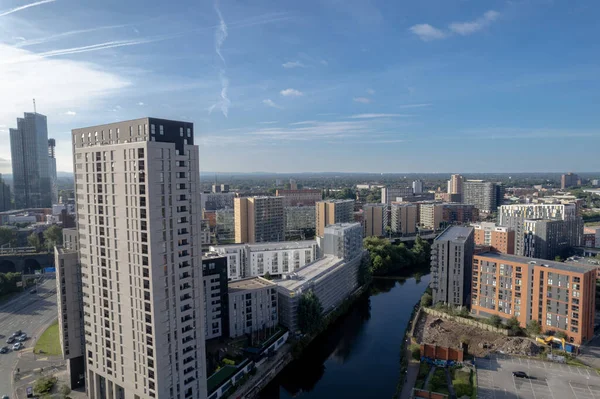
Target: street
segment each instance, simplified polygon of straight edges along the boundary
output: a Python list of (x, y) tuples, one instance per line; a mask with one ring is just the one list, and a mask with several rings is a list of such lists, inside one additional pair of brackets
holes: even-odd
[[(0, 306), (0, 347), (7, 346), (12, 349), (12, 345), (6, 344), (6, 340), (15, 330), (21, 330), (29, 336), (28, 340), (24, 342), (25, 348), (30, 348), (49, 323), (57, 317), (56, 292), (56, 282), (55, 278), (46, 279), (39, 285), (37, 294), (31, 294), (29, 289)], [(13, 397), (11, 388), (13, 367), (18, 359), (18, 352), (11, 349), (7, 354), (0, 354), (0, 395), (7, 395)]]

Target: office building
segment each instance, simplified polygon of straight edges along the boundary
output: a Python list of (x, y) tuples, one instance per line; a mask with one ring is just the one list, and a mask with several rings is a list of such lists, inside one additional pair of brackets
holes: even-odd
[(302, 237), (308, 233), (310, 236), (314, 235), (316, 222), (316, 206), (291, 206), (284, 208), (285, 220), (285, 233), (286, 239), (290, 239), (294, 237)]
[(440, 302), (454, 306), (469, 306), (471, 297), (471, 269), (474, 250), (474, 231), (472, 227), (453, 226), (448, 228), (435, 239), (431, 248), (431, 268), (432, 276), (430, 285), (432, 289), (433, 304)]
[(569, 173), (561, 175), (561, 189), (566, 189), (572, 187), (581, 185), (581, 181), (578, 175), (570, 172)]
[(316, 203), (316, 236), (322, 237), (326, 226), (338, 223), (351, 223), (354, 219), (354, 200), (324, 200)]
[(442, 222), (446, 224), (468, 224), (477, 221), (479, 217), (479, 212), (477, 208), (473, 205), (468, 204), (452, 203), (443, 204), (442, 218)]
[(205, 192), (200, 194), (201, 202), (201, 209), (208, 211), (214, 211), (224, 209), (234, 209), (234, 203), (235, 193), (225, 192), (213, 193)]
[(397, 203), (393, 202), (391, 205), (391, 222), (390, 224), (392, 232), (396, 234), (407, 235), (412, 235), (416, 233), (418, 214), (418, 207), (416, 204), (408, 203)]
[(326, 314), (335, 308), (358, 288), (358, 270), (365, 252), (362, 247), (362, 229), (359, 223), (349, 223), (330, 226), (325, 228), (322, 247), (324, 256), (320, 259), (293, 272), (276, 281), (279, 300), (279, 322), (293, 333), (299, 332), (297, 311), (298, 303), (303, 294), (311, 289), (319, 300), (323, 308), (323, 313)]
[(233, 208), (227, 208), (223, 209), (215, 210), (215, 236), (218, 243), (229, 243), (234, 242), (235, 238), (235, 217)]
[(11, 193), (10, 187), (3, 179), (0, 173), (0, 212), (8, 211), (12, 208)]
[(489, 246), (492, 251), (494, 251), (506, 254), (515, 254), (515, 231), (508, 227), (498, 226), (494, 223), (488, 222), (482, 222), (477, 224), (473, 224), (475, 245), (482, 246)]
[(49, 208), (52, 204), (52, 197), (48, 151), (48, 136), (46, 116), (36, 113), (25, 113), (23, 118), (17, 118), (17, 128), (9, 129), (10, 133), (11, 156), (12, 164), (14, 201), (16, 209), (35, 208)]
[(127, 121), (72, 130), (74, 154), (76, 198), (84, 308), (84, 326), (86, 339), (87, 395), (90, 399), (113, 398), (206, 398), (204, 304), (200, 238), (199, 157), (191, 123), (150, 118)]
[(206, 340), (223, 337), (229, 337), (229, 305), (227, 266), (227, 258), (213, 253), (206, 253), (202, 260), (202, 268), (204, 295), (205, 322), (204, 323)]
[(259, 196), (261, 197), (249, 197), (235, 198), (234, 203), (235, 225), (235, 243), (256, 243), (282, 241), (285, 239), (285, 225), (283, 207), (283, 197), (278, 197)]
[(453, 174), (448, 182), (448, 190), (447, 190), (449, 194), (455, 194), (462, 195), (463, 191), (463, 187), (464, 177), (459, 174)]
[(296, 180), (292, 179), (289, 180), (290, 190), (298, 190), (298, 186)]
[(560, 220), (565, 222), (563, 233), (566, 237), (567, 245), (571, 247), (581, 246), (583, 235), (583, 221), (581, 217), (577, 215), (577, 206), (574, 204), (526, 204), (506, 205), (502, 206), (498, 209), (499, 225), (512, 228), (515, 232), (515, 254), (521, 256), (525, 255), (525, 237), (531, 229), (526, 230), (525, 220)]
[(274, 329), (278, 324), (278, 305), (277, 286), (272, 282), (260, 277), (252, 277), (229, 283), (229, 319), (230, 337), (234, 338), (246, 335), (251, 335), (259, 332), (263, 332), (267, 329)]
[[(397, 198), (402, 198), (409, 197), (413, 196), (413, 187), (398, 187), (394, 188), (390, 187), (382, 187), (381, 190), (381, 203), (389, 205), (393, 202), (398, 202)], [(405, 199), (401, 200), (405, 202)]]
[(58, 203), (58, 194), (57, 175), (57, 171), (55, 151), (56, 143), (55, 139), (52, 138), (48, 140), (48, 161), (50, 184), (51, 194), (51, 198), (52, 204)]
[(238, 280), (244, 278), (263, 276), (267, 274), (276, 277), (284, 273), (289, 273), (312, 262), (318, 258), (318, 246), (316, 241), (312, 240), (307, 241), (287, 242), (277, 242), (257, 244), (242, 244), (211, 246), (209, 251), (227, 257), (228, 261), (228, 276), (229, 280)]
[(78, 233), (76, 229), (63, 229), (63, 245), (54, 248), (54, 252), (56, 272), (58, 320), (59, 330), (59, 336), (63, 359), (66, 360), (70, 389), (78, 388), (84, 385), (85, 377), (85, 350), (84, 317), (81, 267), (79, 261)]
[(277, 189), (276, 192), (276, 197), (283, 197), (283, 207), (308, 206), (315, 206), (316, 202), (321, 201), (322, 199), (322, 194), (320, 189), (282, 190)]
[(463, 189), (462, 202), (465, 204), (470, 204), (475, 206), (480, 212), (489, 213), (496, 211), (498, 204), (498, 200), (497, 196), (500, 190), (496, 183), (481, 181), (483, 180), (466, 180), (463, 185)]
[(526, 219), (523, 224), (523, 229), (519, 231), (522, 235), (519, 239), (523, 241), (522, 251), (517, 255), (534, 258), (545, 259), (555, 259), (556, 256), (564, 255), (566, 250), (569, 248), (569, 244), (566, 232), (567, 222), (560, 220), (532, 219)]
[(372, 236), (379, 237), (387, 235), (386, 228), (388, 225), (388, 213), (386, 204), (365, 204), (363, 207), (363, 217), (364, 237), (370, 237)]
[(444, 205), (440, 203), (423, 203), (419, 205), (419, 221), (420, 225), (423, 229), (436, 230), (440, 229), (442, 225), (443, 219), (443, 213)]
[(472, 284), (473, 292), (471, 312), (476, 316), (485, 317), (496, 315), (506, 320), (515, 317), (519, 320), (521, 327), (525, 328), (530, 320), (538, 321), (543, 331), (561, 332), (567, 335), (567, 342), (571, 342), (579, 345), (593, 338), (595, 306), (596, 273), (597, 265), (569, 262), (564, 263), (488, 252), (474, 255)]
[(413, 194), (421, 194), (423, 191), (423, 182), (420, 180), (416, 180), (412, 182)]

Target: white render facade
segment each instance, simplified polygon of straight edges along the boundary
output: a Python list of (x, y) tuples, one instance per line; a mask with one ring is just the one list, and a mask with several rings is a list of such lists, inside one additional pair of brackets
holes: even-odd
[(211, 246), (210, 251), (215, 252), (228, 258), (228, 276), (229, 280), (238, 280), (244, 278), (263, 276), (268, 272), (271, 276), (275, 276), (291, 272), (312, 262), (318, 258), (318, 249), (317, 242), (313, 240), (308, 241), (290, 242), (277, 242), (258, 244), (241, 244), (218, 246)]
[(278, 313), (276, 285), (268, 280), (258, 277), (254, 277), (236, 281), (229, 284), (229, 317), (230, 337), (235, 338), (246, 334), (250, 334), (267, 329), (276, 327), (278, 323)]
[(73, 130), (76, 196), (83, 293), (87, 376), (87, 396), (92, 399), (185, 398), (206, 398), (203, 286), (201, 260), (198, 146), (193, 145), (193, 124), (150, 118), (124, 122)]

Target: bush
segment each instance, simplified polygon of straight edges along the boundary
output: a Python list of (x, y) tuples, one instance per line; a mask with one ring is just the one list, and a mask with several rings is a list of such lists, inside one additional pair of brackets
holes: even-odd
[(503, 323), (501, 318), (497, 315), (491, 315), (487, 320), (487, 324), (494, 326), (499, 328), (503, 326)]
[(457, 383), (453, 383), (454, 388), (456, 393), (456, 396), (459, 398), (463, 396), (471, 396), (473, 388), (472, 387), (469, 383), (459, 382)]
[(34, 383), (34, 391), (36, 394), (43, 395), (49, 393), (57, 382), (57, 379), (54, 377), (43, 377), (39, 379)]
[(536, 320), (532, 320), (527, 323), (526, 330), (529, 335), (539, 335), (541, 332), (541, 327), (538, 321)]
[(515, 317), (513, 315), (513, 317), (509, 319), (507, 323), (507, 327), (509, 330), (513, 335), (517, 335), (521, 334), (522, 331), (519, 320)]
[(432, 297), (430, 294), (426, 293), (425, 292), (421, 298), (420, 303), (420, 305), (423, 307), (427, 307), (431, 306), (432, 302)]
[(70, 387), (66, 384), (61, 384), (58, 389), (58, 393), (64, 396), (68, 395), (71, 391)]
[(421, 356), (420, 351), (420, 346), (417, 344), (412, 344), (409, 346), (409, 350), (411, 351), (412, 358), (415, 360), (420, 360)]
[(233, 360), (226, 358), (225, 358), (221, 361), (226, 365), (228, 365), (235, 366), (236, 362)]

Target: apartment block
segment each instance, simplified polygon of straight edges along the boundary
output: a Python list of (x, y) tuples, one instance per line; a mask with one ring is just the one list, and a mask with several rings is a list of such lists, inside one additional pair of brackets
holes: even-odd
[(468, 204), (452, 203), (443, 203), (442, 220), (443, 222), (449, 224), (468, 224), (472, 222), (476, 222), (479, 217), (479, 212), (477, 208), (473, 205)]
[(326, 226), (338, 223), (350, 223), (355, 219), (353, 218), (355, 200), (324, 200), (316, 203), (316, 236), (322, 237)]
[(202, 260), (202, 269), (204, 290), (205, 340), (229, 336), (229, 305), (227, 267), (227, 258), (216, 254), (206, 253)]
[(418, 216), (418, 207), (416, 204), (408, 203), (391, 203), (391, 228), (393, 233), (405, 235), (412, 235), (416, 233), (416, 229)]
[(260, 277), (253, 277), (229, 283), (229, 315), (230, 337), (234, 338), (259, 332), (265, 329), (277, 327), (278, 321), (278, 298), (275, 284), (270, 281)]
[(284, 208), (285, 220), (285, 230), (286, 238), (295, 237), (301, 235), (307, 230), (314, 231), (316, 224), (316, 206), (291, 206)]
[(396, 202), (398, 198), (405, 197), (409, 197), (413, 196), (413, 187), (394, 187), (396, 188), (388, 187), (382, 187), (381, 190), (381, 203), (385, 204), (389, 206), (392, 202)]
[(235, 198), (234, 202), (235, 222), (235, 243), (256, 243), (282, 241), (285, 239), (285, 227), (283, 201), (283, 197), (274, 197), (263, 196), (259, 197), (249, 197)]
[(365, 204), (363, 207), (363, 217), (364, 237), (368, 237), (372, 236), (379, 237), (387, 235), (385, 228), (388, 224), (387, 208), (387, 204)]
[(497, 183), (487, 182), (480, 180), (466, 180), (463, 185), (462, 202), (465, 204), (470, 204), (475, 206), (480, 212), (489, 213), (496, 211), (499, 201), (498, 196), (501, 191)]
[(433, 293), (433, 304), (440, 302), (454, 306), (469, 306), (471, 298), (471, 275), (472, 259), (474, 251), (474, 231), (473, 227), (452, 226), (443, 231), (434, 241), (431, 248), (431, 268), (432, 276), (430, 285)]
[(515, 231), (508, 227), (498, 226), (494, 223), (488, 222), (483, 222), (471, 225), (474, 229), (474, 237), (475, 245), (482, 246), (489, 246), (494, 251), (506, 254), (514, 254), (515, 248)]
[(82, 387), (85, 380), (85, 340), (83, 320), (83, 300), (81, 267), (79, 262), (78, 241), (77, 229), (63, 229), (63, 246), (54, 247), (56, 272), (59, 336), (63, 359), (66, 360), (69, 379), (69, 385), (72, 389)]
[(423, 192), (423, 182), (420, 180), (416, 180), (412, 182), (413, 194), (419, 194)]
[(578, 175), (570, 172), (561, 176), (561, 189), (566, 189), (572, 187), (581, 185), (581, 180)]
[(519, 255), (533, 258), (548, 259), (554, 259), (556, 256), (563, 255), (565, 250), (569, 248), (569, 243), (566, 232), (567, 222), (562, 220), (526, 219), (523, 224), (522, 236), (523, 244), (523, 251)]
[(224, 209), (234, 209), (234, 203), (235, 193), (225, 192), (204, 192), (200, 194), (201, 202), (201, 209), (208, 211), (214, 211)]
[(233, 208), (225, 209), (220, 209), (215, 211), (215, 226), (214, 230), (216, 239), (218, 243), (234, 242), (235, 238), (235, 216)]
[(590, 226), (588, 227), (584, 227), (584, 231), (583, 244), (585, 247), (592, 248), (596, 248), (600, 247), (600, 226)]
[(315, 206), (316, 202), (321, 201), (322, 199), (322, 193), (320, 189), (299, 189), (294, 190), (276, 190), (276, 196), (284, 198), (284, 207), (309, 206)]
[(424, 228), (424, 229), (437, 230), (441, 228), (443, 220), (443, 213), (444, 205), (439, 203), (423, 203), (419, 205), (419, 220), (420, 226)]
[(87, 396), (92, 399), (111, 397), (128, 399), (143, 398), (206, 398), (204, 304), (200, 235), (201, 215), (199, 192), (199, 156), (191, 123), (152, 118), (134, 120), (72, 130), (80, 258), (83, 292), (87, 376), (86, 381)]
[(0, 174), (0, 212), (9, 211), (12, 207), (12, 197), (10, 187), (7, 183), (5, 183), (2, 177), (2, 174)]
[(437, 201), (447, 203), (460, 203), (463, 195), (456, 193), (435, 192), (434, 195), (434, 200)]
[(462, 195), (463, 191), (463, 189), (464, 177), (459, 174), (453, 174), (448, 182), (448, 193), (451, 194), (455, 194)]
[(278, 276), (282, 274), (291, 272), (312, 262), (318, 258), (318, 249), (317, 242), (313, 240), (308, 241), (288, 242), (279, 242), (256, 244), (241, 244), (217, 246), (211, 246), (209, 250), (228, 258), (228, 280), (238, 280), (244, 278), (263, 276), (268, 273), (272, 276)]
[(593, 337), (595, 307), (596, 273), (597, 265), (568, 262), (564, 263), (546, 260), (488, 252), (474, 255), (472, 282), (473, 297), (471, 310), (474, 315), (485, 317), (497, 315), (505, 319), (516, 317), (524, 328), (530, 320), (537, 320), (544, 332), (562, 332), (566, 334), (567, 341), (579, 345), (588, 341)]
[(355, 257), (362, 253), (363, 248), (362, 239), (363, 239), (361, 227), (359, 223), (341, 223), (329, 226), (325, 230), (324, 237), (319, 239), (320, 243), (321, 251), (323, 255), (332, 255), (339, 258), (346, 259), (350, 259)]

